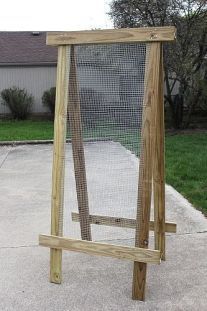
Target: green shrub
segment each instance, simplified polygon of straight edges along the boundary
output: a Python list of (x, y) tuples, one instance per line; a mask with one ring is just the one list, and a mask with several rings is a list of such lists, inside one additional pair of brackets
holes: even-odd
[(5, 89), (1, 91), (1, 96), (3, 100), (2, 104), (8, 107), (9, 108), (14, 119), (21, 120), (27, 119), (28, 116), (31, 111), (31, 108), (33, 104), (34, 100), (32, 95), (28, 94), (26, 90), (25, 89), (21, 89), (17, 87), (13, 87), (11, 88)]
[(54, 116), (55, 110), (55, 105), (56, 91), (56, 87), (53, 87), (48, 90), (47, 90), (43, 93), (42, 100), (43, 105), (47, 107), (48, 109), (49, 107), (49, 109), (53, 116)]

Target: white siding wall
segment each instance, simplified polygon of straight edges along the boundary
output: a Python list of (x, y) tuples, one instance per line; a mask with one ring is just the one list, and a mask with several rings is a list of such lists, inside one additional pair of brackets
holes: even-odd
[(80, 82), (79, 86), (83, 88), (93, 89), (95, 91), (99, 93), (103, 96), (105, 95), (105, 101), (107, 101), (110, 103), (119, 101), (119, 91), (120, 87), (119, 76), (116, 72), (106, 70), (88, 67), (79, 67), (78, 74), (79, 82)]
[[(48, 111), (42, 104), (41, 98), (44, 91), (56, 85), (56, 67), (27, 67), (0, 67), (0, 93), (4, 88), (9, 88), (13, 86), (18, 86), (16, 87), (24, 88), (30, 93), (34, 96), (34, 105), (32, 111), (35, 113), (40, 113)], [(0, 104), (0, 113), (7, 113), (8, 111), (5, 106)]]
[[(37, 113), (43, 113), (48, 111), (42, 104), (41, 99), (44, 91), (56, 85), (56, 67), (26, 67), (0, 67), (0, 93), (3, 89), (15, 86), (26, 89), (30, 93), (34, 96), (34, 104), (32, 112)], [(93, 87), (96, 91), (104, 93), (110, 93), (109, 102), (119, 100), (116, 95), (119, 94), (119, 80), (117, 80), (117, 75), (111, 73), (108, 83), (104, 86), (102, 80), (104, 76), (106, 82), (107, 81), (104, 70), (100, 73), (98, 69), (93, 69), (93, 76), (97, 80), (91, 81), (92, 75), (89, 80), (87, 79), (88, 73), (87, 67), (79, 70), (81, 86), (84, 87)], [(1, 105), (1, 98), (0, 101), (0, 114), (7, 113), (9, 112), (5, 106)], [(174, 91), (175, 95), (178, 91), (179, 84), (176, 84)], [(90, 75), (92, 69), (90, 67)]]

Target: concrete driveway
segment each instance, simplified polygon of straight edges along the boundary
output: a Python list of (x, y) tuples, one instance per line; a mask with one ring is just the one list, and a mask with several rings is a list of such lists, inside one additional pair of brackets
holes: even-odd
[[(63, 261), (63, 282), (60, 286), (48, 282), (49, 264), (49, 250), (38, 246), (38, 233), (50, 233), (50, 208), (52, 145), (25, 145), (14, 147), (0, 147), (0, 281), (0, 310), (4, 311), (23, 310), (49, 310), (63, 311), (114, 310), (120, 311), (137, 310), (207, 310), (207, 246), (207, 221), (201, 213), (193, 208), (190, 203), (186, 200), (170, 186), (166, 186), (166, 197), (167, 221), (176, 222), (178, 227), (177, 234), (167, 234), (167, 261), (158, 266), (148, 265), (148, 273), (146, 297), (146, 302), (131, 301), (132, 273), (133, 264), (131, 262), (101, 257), (94, 257), (78, 253), (64, 252)], [(98, 168), (105, 166), (108, 158), (102, 156), (102, 150), (107, 149), (120, 148), (119, 153), (123, 164), (117, 168), (115, 159), (111, 166), (112, 173), (126, 181), (125, 187), (131, 188), (129, 182), (124, 174), (126, 167), (131, 180), (137, 176), (135, 159), (134, 165), (132, 157), (123, 147), (107, 142), (87, 145), (86, 156)], [(107, 229), (104, 234), (104, 239), (125, 240), (130, 244), (131, 238), (130, 234), (121, 236), (119, 231)], [(66, 195), (66, 200), (74, 200), (74, 180), (70, 185), (70, 194)], [(101, 238), (97, 229), (93, 229), (97, 239)], [(128, 215), (132, 215), (134, 211), (132, 206), (128, 211)], [(65, 225), (72, 226), (68, 216)], [(99, 175), (99, 180), (103, 183), (103, 176)], [(98, 169), (97, 174), (102, 174), (102, 170)], [(93, 153), (97, 154), (96, 158), (91, 157)], [(109, 202), (114, 202), (112, 197)], [(74, 226), (73, 233), (76, 234)]]

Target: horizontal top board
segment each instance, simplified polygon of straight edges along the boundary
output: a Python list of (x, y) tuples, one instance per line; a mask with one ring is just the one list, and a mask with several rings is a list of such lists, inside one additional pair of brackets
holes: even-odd
[(143, 42), (166, 41), (174, 41), (176, 37), (176, 31), (175, 27), (146, 27), (142, 28), (127, 28), (117, 29), (95, 30), (81, 31), (59, 32), (49, 32), (47, 35), (47, 45), (60, 45), (83, 44), (97, 44), (116, 43), (129, 42)]

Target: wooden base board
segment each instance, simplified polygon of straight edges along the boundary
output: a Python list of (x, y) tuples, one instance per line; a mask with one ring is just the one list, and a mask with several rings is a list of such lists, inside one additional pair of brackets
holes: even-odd
[[(102, 225), (107, 226), (111, 226), (127, 228), (135, 229), (136, 227), (136, 220), (134, 219), (122, 218), (106, 216), (94, 215), (89, 215), (89, 218), (90, 224)], [(165, 224), (165, 232), (174, 233), (176, 233), (176, 225), (177, 224), (168, 222), (166, 223)], [(72, 216), (72, 221), (76, 222), (80, 222), (80, 220), (79, 213), (72, 212), (71, 214)], [(150, 230), (153, 231), (155, 226), (154, 223), (154, 221), (150, 221)]]
[(161, 261), (160, 258), (161, 255), (159, 251), (134, 247), (121, 246), (117, 245), (102, 243), (87, 241), (83, 240), (79, 240), (56, 236), (48, 235), (39, 235), (39, 245), (42, 246), (49, 247), (53, 249), (61, 249), (66, 250), (86, 253), (92, 255), (99, 255), (108, 257), (112, 257), (120, 259), (124, 259), (134, 261), (156, 264), (160, 264)]

